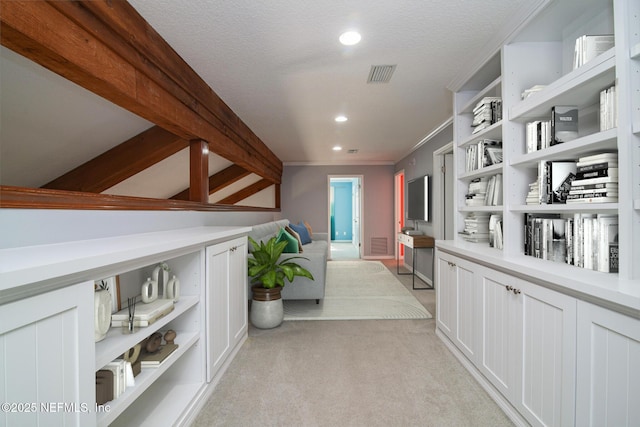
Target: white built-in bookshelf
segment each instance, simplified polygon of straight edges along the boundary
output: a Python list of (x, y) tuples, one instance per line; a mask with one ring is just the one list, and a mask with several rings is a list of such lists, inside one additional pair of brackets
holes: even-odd
[[(473, 251), (505, 259), (517, 258), (521, 263), (526, 238), (524, 231), (526, 214), (541, 215), (557, 214), (564, 218), (570, 218), (579, 214), (618, 215), (619, 226), (619, 277), (623, 279), (640, 279), (640, 263), (633, 262), (640, 257), (640, 100), (640, 46), (638, 1), (615, 1), (616, 14), (614, 23), (614, 3), (609, 0), (595, 0), (581, 1), (561, 0), (551, 2), (515, 34), (466, 81), (454, 92), (454, 128), (456, 177), (456, 241)], [(530, 184), (537, 179), (540, 162), (572, 161), (605, 152), (619, 153), (619, 196), (617, 202), (530, 205), (525, 202)], [(575, 139), (528, 153), (526, 141), (527, 123), (537, 120), (549, 120), (552, 106), (577, 105), (579, 113), (579, 136)], [(498, 250), (492, 242), (468, 242), (463, 232), (466, 220), (471, 213), (501, 216), (503, 248)], [(576, 40), (587, 34), (615, 34), (615, 46), (574, 69)], [(502, 141), (503, 162), (469, 171), (469, 147), (485, 139)], [(472, 182), (489, 179), (498, 174), (502, 175), (502, 204), (469, 205), (469, 187)], [(474, 110), (486, 99), (502, 98), (503, 119), (473, 134)], [(600, 131), (601, 92), (616, 85), (618, 126)], [(569, 265), (549, 265), (561, 276), (570, 276), (576, 267)], [(536, 92), (523, 99), (523, 92), (535, 86)]]
[[(640, 351), (640, 117), (640, 0), (534, 0), (525, 6), (519, 27), (507, 28), (493, 50), (487, 49), (483, 60), (474, 61), (449, 87), (454, 92), (454, 217), (455, 239), (436, 242), (434, 283), (436, 290), (436, 334), (517, 425), (639, 425), (640, 412), (628, 386), (640, 382), (637, 359), (632, 356)], [(572, 123), (576, 106), (578, 130), (560, 143), (551, 129), (551, 111), (555, 106), (572, 107), (554, 109)], [(482, 146), (484, 139), (502, 141), (502, 163), (492, 164), (475, 159), (474, 145)], [(502, 103), (502, 119), (477, 130), (478, 115), (483, 103), (500, 96)], [(502, 203), (487, 203), (497, 198), (482, 197), (485, 181), (501, 176)], [(590, 55), (597, 36), (614, 34), (615, 44)], [(615, 232), (616, 220), (618, 242), (600, 241), (600, 237)], [(489, 238), (469, 236), (489, 230)], [(567, 175), (555, 189), (559, 174)], [(583, 244), (576, 253), (577, 237)]]

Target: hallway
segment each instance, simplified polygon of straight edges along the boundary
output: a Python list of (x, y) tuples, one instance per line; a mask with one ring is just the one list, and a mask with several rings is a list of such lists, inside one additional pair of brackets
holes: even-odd
[(331, 260), (351, 260), (360, 258), (358, 248), (351, 242), (331, 241)]

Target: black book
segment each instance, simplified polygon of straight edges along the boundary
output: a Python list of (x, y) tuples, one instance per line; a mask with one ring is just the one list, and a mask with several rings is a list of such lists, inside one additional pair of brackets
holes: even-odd
[(578, 137), (578, 106), (553, 106), (551, 112), (551, 145), (554, 145), (572, 140)]
[(606, 162), (596, 163), (588, 165), (578, 166), (577, 169), (578, 172), (585, 172), (597, 170), (607, 169), (611, 167), (615, 168), (619, 167), (618, 166), (617, 160), (616, 162)]
[(576, 180), (595, 178), (606, 177), (618, 177), (618, 168), (608, 168), (606, 169), (599, 169), (590, 171), (576, 172)]

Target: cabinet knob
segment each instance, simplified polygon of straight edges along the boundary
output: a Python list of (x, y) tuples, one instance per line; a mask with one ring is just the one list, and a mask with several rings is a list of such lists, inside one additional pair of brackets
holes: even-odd
[(519, 294), (521, 293), (521, 290), (517, 289), (514, 288), (513, 290), (514, 294), (518, 295)]
[(513, 291), (514, 289), (512, 286), (508, 285), (506, 287), (507, 292), (508, 291)]

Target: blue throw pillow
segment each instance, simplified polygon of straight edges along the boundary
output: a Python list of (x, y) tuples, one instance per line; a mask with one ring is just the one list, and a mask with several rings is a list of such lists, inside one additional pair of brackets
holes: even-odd
[(276, 240), (277, 242), (286, 241), (287, 245), (282, 253), (299, 253), (298, 243), (297, 239), (289, 234), (284, 228), (281, 228)]
[(307, 244), (312, 242), (307, 229), (305, 225), (301, 222), (300, 224), (294, 224), (290, 223), (289, 226), (295, 231), (299, 234), (302, 244)]

